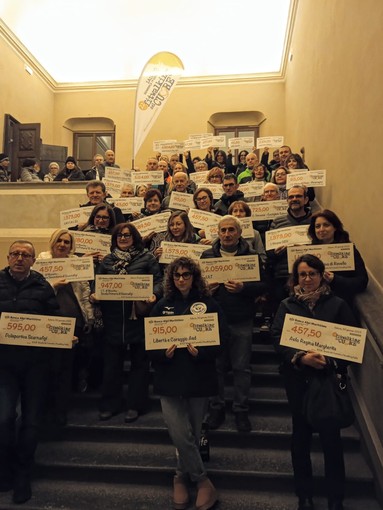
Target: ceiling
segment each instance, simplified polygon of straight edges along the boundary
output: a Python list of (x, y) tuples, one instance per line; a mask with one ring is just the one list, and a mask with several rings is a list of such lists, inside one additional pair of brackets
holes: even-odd
[(39, 66), (55, 83), (74, 83), (136, 80), (148, 59), (160, 51), (168, 51), (176, 54), (183, 61), (185, 77), (220, 77), (236, 75), (281, 74), (289, 34), (294, 0), (164, 0), (160, 2), (153, 0), (86, 0), (0, 0), (0, 19), (7, 30), (25, 47)]

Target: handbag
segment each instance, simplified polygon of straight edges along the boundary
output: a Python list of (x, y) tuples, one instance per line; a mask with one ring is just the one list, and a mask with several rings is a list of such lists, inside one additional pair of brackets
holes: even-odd
[(325, 370), (316, 370), (314, 374), (308, 378), (308, 386), (304, 397), (303, 406), (303, 413), (308, 423), (317, 431), (333, 429), (338, 429), (345, 428), (353, 424), (355, 417), (353, 406), (349, 395), (347, 383), (347, 375), (342, 375), (337, 373), (332, 366), (328, 366)]

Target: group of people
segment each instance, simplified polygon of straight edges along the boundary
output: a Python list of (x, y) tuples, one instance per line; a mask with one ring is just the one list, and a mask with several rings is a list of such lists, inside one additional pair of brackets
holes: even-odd
[[(349, 325), (357, 324), (353, 314), (353, 297), (367, 287), (368, 278), (362, 257), (354, 246), (355, 270), (328, 272), (317, 257), (305, 254), (296, 260), (291, 275), (288, 270), (286, 245), (266, 252), (264, 244), (266, 231), (291, 226), (307, 225), (312, 244), (349, 243), (350, 239), (337, 215), (326, 208), (313, 214), (310, 204), (316, 197), (304, 185), (283, 189), (282, 172), (287, 176), (295, 159), (300, 169), (304, 163), (284, 145), (269, 164), (267, 149), (262, 156), (262, 176), (256, 153), (240, 152), (238, 165), (232, 165), (233, 158), (222, 151), (209, 151), (205, 161), (185, 153), (185, 167), (178, 156), (148, 158), (146, 171), (163, 169), (164, 183), (156, 186), (147, 185), (140, 214), (124, 215), (108, 194), (100, 173), (101, 161), (86, 188), (89, 206), (93, 209), (87, 222), (69, 229), (58, 229), (52, 234), (47, 251), (36, 258), (76, 257), (75, 230), (111, 235), (110, 254), (92, 253), (95, 275), (153, 275), (153, 294), (145, 301), (98, 300), (94, 282), (47, 281), (32, 268), (36, 255), (29, 241), (17, 241), (9, 248), (8, 267), (0, 272), (0, 311), (76, 317), (75, 335), (80, 342), (70, 351), (0, 345), (0, 391), (6, 405), (0, 414), (0, 490), (14, 489), (14, 502), (21, 503), (31, 498), (30, 473), (46, 389), (43, 377), (51, 377), (49, 396), (60, 423), (65, 426), (71, 388), (87, 392), (92, 364), (98, 360), (102, 373), (99, 419), (105, 421), (125, 410), (125, 422), (131, 423), (148, 410), (150, 362), (154, 370), (154, 391), (160, 395), (163, 415), (177, 453), (177, 466), (173, 489), (174, 508), (186, 508), (189, 503), (188, 481), (197, 484), (197, 509), (206, 510), (214, 505), (218, 498), (216, 489), (208, 477), (199, 450), (199, 439), (203, 420), (213, 429), (219, 428), (226, 418), (225, 373), (232, 369), (234, 392), (232, 410), (238, 432), (251, 432), (250, 410), (251, 364), (254, 313), (257, 302), (267, 301), (273, 321), (271, 334), (281, 359), (281, 370), (293, 419), (292, 461), (299, 510), (314, 508), (310, 448), (312, 429), (302, 416), (302, 404), (311, 372), (325, 369), (333, 360), (315, 352), (306, 352), (280, 346), (279, 342), (286, 313)], [(145, 351), (144, 317), (218, 313), (220, 345), (201, 347), (189, 343), (183, 349), (174, 345), (154, 351)], [(198, 262), (189, 257), (181, 257), (168, 264), (161, 262), (164, 241), (205, 245), (201, 259), (259, 256), (260, 280), (229, 279), (224, 282), (206, 282)], [(325, 472), (330, 510), (342, 510), (345, 473), (340, 430), (320, 432), (325, 458)], [(251, 210), (239, 185), (249, 180), (264, 180), (262, 201), (287, 199), (286, 213), (272, 220), (253, 223), (253, 236), (243, 236), (241, 218), (251, 217)], [(170, 209), (173, 192), (191, 194), (195, 209), (218, 215), (216, 238), (207, 235), (206, 229), (193, 227), (186, 210)], [(142, 236), (134, 222), (169, 210), (166, 230)], [(19, 391), (22, 396), (22, 425), (17, 441), (15, 435), (15, 407)], [(124, 361), (128, 350), (130, 359), (128, 394), (124, 395)], [(197, 187), (189, 177), (192, 172), (207, 171), (205, 183)], [(42, 373), (26, 394), (26, 382), (37, 370)], [(334, 360), (340, 376), (345, 376), (348, 366), (340, 360)], [(209, 184), (221, 185), (221, 198), (215, 198)], [(36, 305), (33, 290), (36, 286)]]

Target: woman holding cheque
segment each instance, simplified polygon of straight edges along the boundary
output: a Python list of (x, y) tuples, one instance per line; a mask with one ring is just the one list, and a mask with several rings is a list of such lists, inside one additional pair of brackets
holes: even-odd
[[(218, 387), (215, 359), (220, 350), (220, 345), (199, 347), (189, 343), (182, 348), (172, 345), (165, 349), (149, 351), (154, 370), (154, 391), (160, 395), (163, 415), (172, 441), (177, 450), (177, 466), (174, 481), (174, 509), (184, 509), (188, 507), (189, 501), (188, 482), (197, 483), (197, 492), (196, 509), (206, 510), (212, 507), (217, 500), (217, 492), (208, 477), (199, 452), (199, 441), (202, 423), (206, 410), (208, 397), (217, 393)], [(207, 284), (203, 278), (198, 264), (188, 257), (180, 257), (169, 264), (166, 271), (165, 280), (164, 297), (157, 303), (152, 311), (151, 316), (197, 315), (216, 312), (218, 316), (220, 343), (223, 343), (226, 328), (222, 312), (217, 303), (210, 296)]]
[[(149, 371), (149, 361), (145, 350), (144, 339), (144, 318), (140, 316), (138, 306), (141, 302), (121, 300), (100, 300), (105, 334), (104, 359), (104, 367), (99, 419), (107, 420), (121, 411), (123, 400), (123, 369), (125, 353), (129, 345), (131, 366), (129, 378), (129, 386), (127, 398), (127, 407), (128, 411), (125, 417), (125, 422), (131, 422), (136, 420), (139, 414), (146, 410), (148, 395)], [(162, 276), (158, 262), (144, 247), (142, 237), (132, 223), (120, 223), (113, 230), (111, 241), (111, 254), (105, 257), (97, 270), (97, 274), (118, 275), (153, 275), (153, 294), (146, 303), (155, 303), (162, 295)], [(91, 301), (97, 301), (95, 294), (91, 294)]]
[[(325, 279), (325, 267), (320, 259), (310, 254), (301, 256), (295, 261), (290, 282), (290, 296), (282, 301), (276, 314), (271, 330), (277, 352), (281, 355), (282, 361), (280, 371), (284, 379), (286, 392), (292, 414), (292, 440), (291, 451), (296, 495), (299, 499), (298, 510), (313, 508), (313, 486), (310, 450), (313, 429), (306, 420), (303, 411), (304, 400), (311, 380), (319, 372), (324, 375), (326, 371), (335, 370), (337, 379), (347, 378), (347, 362), (325, 356), (317, 352), (299, 350), (279, 344), (286, 314), (304, 317), (355, 327), (356, 323), (349, 307), (345, 301), (333, 295)], [(339, 428), (335, 426), (322, 428), (318, 431), (324, 453), (326, 486), (329, 510), (343, 510), (345, 471), (342, 442)], [(332, 342), (331, 336), (327, 341)]]

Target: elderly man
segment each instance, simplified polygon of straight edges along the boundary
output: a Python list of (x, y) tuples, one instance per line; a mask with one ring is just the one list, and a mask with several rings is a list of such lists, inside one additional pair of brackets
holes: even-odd
[(231, 204), (236, 201), (240, 200), (244, 200), (244, 196), (243, 192), (239, 191), (238, 188), (239, 186), (237, 182), (237, 179), (234, 174), (226, 174), (223, 179), (223, 183), (222, 185), (224, 192), (219, 201), (215, 204), (214, 208), (214, 212), (222, 216), (228, 214), (228, 210)]
[(106, 167), (110, 167), (121, 168), (115, 162), (115, 155), (114, 151), (109, 149), (110, 150), (106, 150), (104, 156), (104, 161), (103, 166)]
[(156, 171), (158, 168), (158, 160), (154, 157), (150, 158), (148, 158), (146, 165), (146, 170), (149, 171)]
[[(45, 404), (46, 391), (49, 386), (49, 379), (52, 349), (0, 344), (0, 491), (5, 492), (13, 488), (13, 502), (19, 504), (28, 501), (31, 497), (30, 475), (38, 440), (38, 435)], [(41, 274), (30, 269), (35, 261), (35, 249), (29, 241), (19, 240), (11, 244), (7, 258), (9, 266), (0, 271), (0, 313), (5, 312), (44, 315), (59, 315), (59, 307), (52, 287)], [(18, 432), (16, 428), (17, 406), (19, 397), (21, 405), (21, 425)]]
[(243, 184), (252, 180), (253, 176), (253, 169), (258, 165), (259, 161), (258, 156), (254, 153), (250, 152), (252, 153), (247, 154), (246, 159), (246, 169), (239, 174), (237, 178), (238, 184)]
[(188, 193), (192, 194), (194, 192), (189, 191), (188, 187), (189, 181), (188, 176), (185, 172), (179, 171), (173, 175), (171, 185), (169, 188), (169, 195), (164, 198), (162, 202), (162, 209), (169, 209), (169, 205), (171, 197), (171, 192), (174, 191), (181, 193)]
[(91, 169), (87, 171), (84, 171), (85, 176), (86, 180), (100, 180), (105, 177), (105, 169), (103, 164), (104, 162), (104, 157), (100, 154), (95, 154), (93, 157), (93, 165)]
[[(267, 286), (261, 282), (245, 282), (238, 280), (229, 280), (224, 283), (211, 283), (210, 287), (214, 297), (223, 309), (230, 331), (230, 339), (223, 347), (223, 352), (217, 362), (217, 368), (219, 379), (219, 395), (211, 400), (208, 422), (212, 429), (218, 428), (225, 419), (224, 373), (229, 361), (233, 372), (234, 395), (232, 409), (235, 415), (236, 425), (239, 432), (249, 432), (252, 427), (248, 416), (249, 410), (249, 404), (248, 400), (251, 383), (251, 360), (254, 307), (254, 301), (257, 296), (264, 294)], [(247, 242), (241, 235), (242, 229), (238, 219), (229, 215), (224, 215), (218, 223), (218, 239), (214, 241), (212, 247), (202, 254), (201, 259), (220, 257), (238, 257), (255, 254)]]
[(280, 196), (279, 189), (277, 185), (273, 183), (266, 183), (263, 189), (263, 193), (261, 199), (263, 201), (270, 201), (279, 200)]

